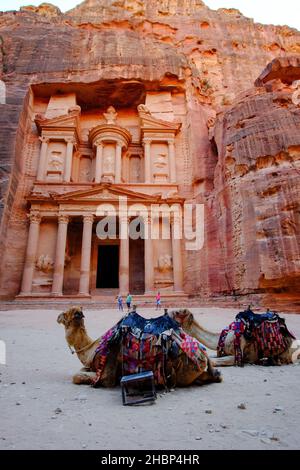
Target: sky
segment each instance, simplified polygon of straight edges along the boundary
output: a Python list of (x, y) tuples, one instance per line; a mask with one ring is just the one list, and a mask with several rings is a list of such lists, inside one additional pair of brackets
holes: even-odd
[[(257, 22), (268, 24), (282, 25), (286, 24), (299, 30), (300, 30), (300, 0), (214, 0), (204, 0), (207, 6), (213, 9), (224, 8), (238, 8), (245, 16), (253, 18)], [(38, 5), (44, 2), (41, 0), (0, 0), (0, 11), (19, 9), (20, 6), (25, 5)], [(82, 1), (79, 0), (48, 0), (48, 3), (51, 3), (59, 7), (63, 12), (74, 7)]]

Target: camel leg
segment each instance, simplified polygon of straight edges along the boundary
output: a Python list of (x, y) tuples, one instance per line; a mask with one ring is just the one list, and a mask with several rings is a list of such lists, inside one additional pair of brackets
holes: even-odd
[(73, 376), (73, 383), (79, 385), (83, 384), (86, 385), (91, 385), (93, 381), (93, 380), (96, 376), (96, 373), (88, 370), (89, 369), (82, 368), (78, 373)]
[(214, 367), (219, 367), (234, 366), (235, 364), (235, 356), (224, 356), (226, 357), (222, 357), (210, 358), (211, 362)]
[(198, 379), (196, 379), (194, 383), (198, 385), (208, 384), (209, 383), (220, 383), (224, 380), (223, 379), (221, 372), (213, 367), (212, 361), (209, 358), (208, 361), (207, 370), (201, 374)]

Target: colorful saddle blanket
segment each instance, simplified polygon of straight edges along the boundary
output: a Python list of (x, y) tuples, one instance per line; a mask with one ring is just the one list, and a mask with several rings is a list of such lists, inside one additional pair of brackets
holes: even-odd
[(235, 365), (242, 366), (243, 362), (243, 357), (241, 348), (240, 343), (240, 339), (245, 329), (243, 322), (239, 321), (235, 321), (230, 324), (227, 328), (223, 329), (220, 336), (218, 345), (217, 350), (217, 356), (220, 357), (226, 356), (225, 349), (225, 343), (229, 332), (232, 331), (234, 332), (234, 345), (235, 361)]
[(235, 365), (243, 366), (243, 356), (240, 344), (241, 336), (244, 335), (246, 339), (255, 342), (258, 353), (258, 359), (275, 357), (282, 353), (287, 349), (289, 342), (289, 338), (296, 338), (286, 327), (285, 320), (275, 313), (269, 312), (261, 315), (255, 314), (250, 310), (238, 314), (235, 321), (222, 331), (219, 340), (217, 351), (218, 357), (226, 356), (225, 349), (225, 343), (229, 331), (234, 331), (234, 341)]
[(165, 358), (164, 349), (161, 343), (156, 336), (144, 332), (140, 337), (136, 337), (133, 333), (127, 331), (123, 336), (122, 347), (122, 367), (124, 376), (149, 371), (153, 371), (155, 381), (156, 385), (166, 385), (165, 368)]
[(118, 343), (122, 349), (122, 358), (123, 376), (145, 371), (153, 370), (156, 383), (161, 384), (165, 383), (164, 372), (164, 357), (165, 355), (163, 333), (170, 330), (179, 331), (179, 324), (167, 315), (152, 319), (145, 319), (136, 312), (133, 312), (124, 317), (102, 337), (96, 350), (92, 367), (96, 372), (96, 377), (93, 383), (93, 387), (99, 385), (107, 360), (112, 345)]

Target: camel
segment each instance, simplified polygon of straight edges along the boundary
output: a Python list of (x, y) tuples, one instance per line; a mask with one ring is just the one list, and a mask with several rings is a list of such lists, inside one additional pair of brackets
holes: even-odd
[[(214, 333), (206, 329), (196, 321), (192, 313), (187, 309), (178, 309), (169, 312), (170, 317), (178, 322), (186, 333), (194, 337), (208, 348), (216, 352), (219, 343), (220, 333)], [(294, 363), (300, 359), (300, 341), (287, 338), (288, 346), (286, 350), (276, 358), (274, 358), (274, 364), (278, 365), (282, 365)], [(225, 343), (225, 353), (228, 354), (224, 357), (210, 357), (211, 360), (214, 367), (229, 366), (235, 365), (234, 344), (234, 332), (229, 330)], [(243, 356), (243, 363), (253, 364), (257, 364), (259, 360), (255, 343), (248, 340), (242, 335), (240, 344)]]
[[(76, 353), (78, 358), (84, 367), (77, 373), (73, 377), (73, 384), (92, 384), (96, 376), (96, 371), (93, 366), (93, 361), (95, 353), (101, 339), (101, 336), (95, 340), (91, 339), (86, 330), (84, 323), (84, 315), (81, 307), (73, 307), (58, 316), (57, 322), (65, 327), (65, 335), (67, 343), (73, 354)], [(175, 358), (168, 358), (168, 373), (172, 378), (173, 386), (185, 387), (193, 384), (200, 385), (211, 383), (218, 383), (222, 382), (222, 377), (220, 372), (213, 368), (210, 359), (206, 355), (206, 367), (201, 372), (196, 366), (183, 352)], [(100, 381), (100, 385), (104, 387), (112, 387), (117, 385), (118, 379), (121, 375), (121, 369), (122, 359), (119, 344), (112, 347), (107, 359)]]

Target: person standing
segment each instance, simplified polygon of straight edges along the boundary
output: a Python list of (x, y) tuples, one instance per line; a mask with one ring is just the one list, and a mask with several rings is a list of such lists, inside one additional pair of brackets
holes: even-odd
[(161, 308), (161, 296), (159, 291), (156, 296), (156, 310), (160, 310)]
[(126, 300), (126, 301), (128, 312), (130, 311), (132, 301), (132, 297), (130, 293), (128, 293)]
[(120, 294), (117, 296), (118, 310), (123, 312), (124, 308), (123, 310), (123, 299), (121, 295)]

